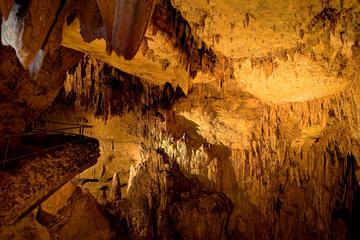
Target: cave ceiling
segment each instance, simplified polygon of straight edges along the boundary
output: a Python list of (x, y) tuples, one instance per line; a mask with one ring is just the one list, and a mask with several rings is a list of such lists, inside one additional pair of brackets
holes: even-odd
[[(359, 35), (359, 5), (357, 1), (283, 1), (279, 2), (267, 1), (212, 1), (204, 0), (198, 1), (175, 0), (171, 1), (157, 1), (154, 7), (150, 0), (147, 12), (154, 12), (151, 19), (138, 20), (133, 26), (141, 25), (148, 26), (142, 41), (135, 40), (140, 46), (133, 46), (134, 51), (139, 50), (131, 61), (115, 47), (109, 39), (116, 30), (116, 19), (95, 1), (86, 2), (78, 1), (76, 13), (70, 13), (71, 1), (60, 7), (53, 5), (48, 12), (44, 12), (44, 18), (54, 19), (57, 23), (66, 20), (64, 26), (58, 27), (39, 23), (35, 22), (17, 20), (16, 15), (9, 13), (9, 20), (3, 24), (3, 40), (15, 48), (21, 63), (27, 68), (42, 47), (53, 49), (56, 42), (60, 41), (63, 46), (87, 53), (124, 71), (155, 83), (170, 82), (183, 88), (186, 93), (192, 84), (223, 80), (225, 86), (244, 89), (264, 101), (278, 103), (302, 101), (332, 94), (345, 89), (355, 77), (354, 71), (356, 62), (353, 57), (353, 47)], [(7, 17), (9, 7), (13, 2), (2, 3), (3, 15)], [(140, 39), (144, 31), (136, 26), (132, 32), (126, 34), (130, 36), (137, 31)], [(22, 32), (10, 32), (17, 26), (24, 26)], [(33, 14), (31, 9), (37, 9), (37, 5), (29, 4), (29, 15)], [(36, 33), (36, 41), (30, 37)], [(35, 24), (43, 27), (32, 28)], [(106, 31), (113, 26), (113, 31)], [(110, 5), (116, 5), (114, 0)], [(146, 6), (138, 6), (139, 9)]]
[[(348, 80), (355, 77), (352, 47), (358, 38), (358, 10), (358, 1), (283, 1), (279, 2), (265, 1), (171, 1), (173, 7), (180, 13), (179, 21), (172, 22), (172, 26), (164, 28), (162, 20), (170, 12), (163, 12), (164, 4), (158, 4), (140, 50), (132, 61), (124, 61), (113, 55), (109, 56), (105, 54), (106, 40), (96, 40), (88, 44), (81, 40), (79, 22), (74, 21), (71, 25), (64, 27), (62, 45), (75, 49), (92, 53), (97, 57), (125, 71), (151, 81), (167, 81), (181, 85), (186, 92), (189, 84), (214, 81), (219, 77), (212, 71), (208, 72), (206, 68), (193, 66), (201, 62), (207, 60), (177, 43), (172, 32), (185, 31), (180, 34), (176, 33), (175, 37), (194, 38), (195, 49), (207, 48), (212, 50), (217, 57), (219, 68), (228, 69), (231, 73), (224, 79), (231, 78), (226, 85), (235, 85), (253, 94), (264, 101), (278, 103), (300, 101), (333, 94), (344, 89), (352, 82)], [(187, 76), (189, 71), (198, 71), (188, 83)], [(186, 21), (183, 27), (181, 21)]]

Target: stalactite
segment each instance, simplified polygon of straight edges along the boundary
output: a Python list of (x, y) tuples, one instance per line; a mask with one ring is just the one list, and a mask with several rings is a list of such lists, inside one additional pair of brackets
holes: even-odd
[(115, 115), (121, 115), (129, 111), (137, 110), (146, 111), (147, 109), (156, 108), (160, 106), (167, 109), (175, 99), (184, 96), (180, 88), (174, 89), (170, 83), (166, 83), (160, 86), (145, 82), (139, 78), (122, 72), (106, 64), (87, 55), (80, 62), (76, 67), (67, 73), (67, 78), (64, 84), (64, 88), (67, 96), (76, 96), (76, 105), (85, 111), (89, 110), (93, 111), (97, 117), (102, 117), (104, 121)]
[[(202, 41), (199, 40), (196, 36), (196, 29), (192, 28), (189, 24), (183, 17), (179, 11), (172, 7), (170, 0), (160, 0), (156, 5), (152, 20), (153, 33), (156, 33), (160, 30), (170, 36), (170, 40), (175, 47), (180, 50), (180, 61), (188, 72), (191, 79), (195, 78), (198, 71), (201, 71), (208, 74), (216, 80), (220, 89), (224, 87), (224, 82), (228, 81), (234, 78), (234, 69), (232, 61), (220, 53), (215, 52)], [(169, 22), (171, 23), (169, 27)]]
[(113, 201), (113, 202), (121, 199), (121, 190), (120, 181), (118, 176), (116, 172), (115, 172), (113, 177), (112, 179), (112, 183), (110, 195), (110, 200)]
[[(168, 125), (165, 132), (157, 129), (157, 124), (151, 124), (146, 127), (156, 137), (161, 131), (161, 137), (149, 138), (145, 145), (164, 148), (171, 162), (176, 162), (186, 174), (196, 176), (200, 179), (207, 179), (203, 184), (209, 184), (219, 191), (223, 191), (234, 203), (233, 221), (239, 216), (244, 216), (244, 211), (251, 215), (256, 213), (242, 206), (254, 205), (259, 212), (255, 212), (260, 216), (251, 218), (245, 214), (247, 221), (257, 221), (264, 229), (256, 233), (249, 229), (239, 228), (251, 239), (257, 234), (263, 234), (264, 240), (271, 232), (277, 236), (293, 236), (283, 226), (281, 222), (294, 221), (284, 212), (288, 212), (299, 219), (300, 224), (289, 226), (290, 230), (297, 233), (303, 238), (307, 238), (308, 234), (305, 229), (313, 229), (313, 224), (321, 223), (325, 232), (332, 233), (331, 222), (332, 213), (336, 206), (336, 202), (342, 202), (350, 212), (353, 206), (342, 199), (338, 179), (352, 186), (346, 196), (351, 199), (357, 188), (356, 180), (347, 179), (344, 170), (349, 168), (351, 173), (355, 171), (355, 160), (349, 160), (350, 169), (347, 164), (349, 155), (357, 156), (360, 143), (356, 136), (352, 136), (353, 129), (357, 127), (356, 112), (352, 89), (329, 96), (302, 102), (269, 105), (262, 103), (257, 110), (260, 114), (248, 135), (247, 144), (239, 145), (235, 148), (231, 147), (231, 153), (229, 157), (218, 150), (219, 146), (200, 136), (194, 136), (196, 130), (183, 130), (184, 134), (181, 138), (174, 138), (173, 126), (166, 120)], [(176, 118), (176, 128), (181, 128), (181, 118)], [(316, 232), (316, 236), (328, 239), (322, 232)], [(269, 212), (279, 212), (276, 217), (270, 217)], [(277, 231), (271, 227), (279, 223)], [(314, 205), (312, 200), (321, 201)], [(213, 167), (216, 158), (216, 168)], [(258, 202), (253, 199), (263, 199)], [(273, 201), (278, 204), (269, 204)], [(343, 229), (341, 234), (347, 231)]]

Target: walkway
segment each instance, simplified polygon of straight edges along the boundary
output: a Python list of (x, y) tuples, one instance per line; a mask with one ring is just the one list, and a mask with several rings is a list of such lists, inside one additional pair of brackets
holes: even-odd
[[(31, 125), (30, 130), (24, 133), (4, 136), (0, 136), (0, 158), (1, 168), (5, 169), (7, 163), (30, 157), (62, 147), (67, 144), (81, 141), (85, 139), (84, 133), (86, 129), (92, 128), (92, 126), (88, 125), (50, 121), (36, 121)], [(70, 138), (67, 136), (73, 136), (77, 138)]]

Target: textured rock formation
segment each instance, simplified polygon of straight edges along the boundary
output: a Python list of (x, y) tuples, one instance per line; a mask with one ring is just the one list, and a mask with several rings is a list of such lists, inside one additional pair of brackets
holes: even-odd
[(58, 94), (66, 77), (66, 70), (76, 63), (81, 59), (82, 54), (69, 49), (63, 48), (59, 49), (53, 54), (48, 54), (45, 58), (41, 69), (36, 79), (33, 79), (27, 71), (25, 71), (17, 59), (14, 50), (9, 47), (0, 46), (0, 106), (1, 110), (0, 115), (0, 134), (18, 133), (22, 132), (29, 123), (37, 118), (41, 112), (49, 106)]
[(28, 214), (42, 202), (69, 180), (79, 173), (95, 164), (99, 155), (98, 150), (98, 141), (91, 139), (83, 139), (75, 138), (73, 141), (49, 152), (41, 154), (33, 159), (25, 159), (18, 163), (14, 166), (5, 170), (1, 170), (0, 180), (1, 184), (0, 193), (1, 204), (0, 221), (0, 228), (2, 229)]
[[(358, 128), (357, 111), (357, 90), (348, 90), (324, 97), (302, 102), (275, 104), (268, 104), (247, 93), (230, 88), (218, 91), (218, 85), (213, 83), (196, 85), (186, 97), (164, 98), (163, 104), (148, 104), (158, 102), (160, 94), (141, 84), (140, 79), (135, 91), (141, 95), (125, 95), (130, 90), (123, 90), (124, 94), (115, 95), (113, 87), (105, 91), (101, 88), (112, 76), (121, 83), (134, 81), (132, 77), (112, 70), (99, 62), (87, 58), (89, 71), (84, 70), (82, 76), (76, 72), (67, 79), (69, 95), (76, 99), (89, 107), (83, 108), (76, 107), (75, 114), (59, 104), (45, 118), (67, 119), (72, 115), (73, 119), (84, 117), (96, 125), (100, 124), (99, 120), (95, 120), (91, 115), (104, 116), (108, 125), (93, 129), (89, 136), (108, 136), (107, 142), (103, 141), (102, 155), (109, 156), (103, 159), (101, 165), (82, 174), (83, 179), (96, 177), (100, 182), (87, 182), (86, 186), (98, 186), (92, 191), (104, 205), (111, 200), (103, 195), (105, 191), (100, 189), (101, 184), (110, 188), (111, 181), (104, 183), (119, 169), (129, 168), (131, 164), (125, 162), (128, 157), (135, 163), (146, 161), (130, 172), (127, 195), (120, 205), (118, 212), (136, 211), (137, 205), (130, 206), (123, 202), (140, 200), (141, 211), (127, 217), (129, 232), (134, 238), (153, 236), (159, 234), (158, 230), (149, 230), (147, 226), (159, 220), (159, 213), (154, 219), (150, 218), (153, 201), (161, 203), (162, 194), (146, 186), (166, 185), (168, 181), (157, 175), (152, 164), (158, 157), (140, 157), (135, 154), (143, 148), (163, 149), (167, 165), (176, 168), (169, 171), (180, 179), (173, 171), (187, 176), (178, 182), (185, 184), (188, 177), (197, 181), (211, 193), (223, 193), (232, 201), (233, 209), (225, 230), (230, 238), (261, 239), (320, 239), (341, 239), (346, 236), (357, 236), (356, 228), (353, 224), (357, 216), (355, 199), (358, 189), (358, 185), (355, 172), (358, 168), (359, 141), (356, 133)], [(176, 227), (185, 226), (179, 223), (161, 230), (164, 237), (176, 236)], [(104, 105), (98, 103), (98, 97), (94, 101), (88, 96), (99, 96), (102, 91), (102, 96), (110, 95), (112, 100)], [(211, 221), (212, 216), (191, 210), (202, 221)], [(126, 155), (114, 154), (117, 149), (130, 149), (134, 154)], [(156, 180), (145, 180), (146, 171), (155, 172)], [(122, 106), (121, 111), (108, 112), (109, 104), (111, 109)], [(229, 209), (228, 205), (219, 212), (226, 215)], [(180, 203), (183, 212), (193, 205), (185, 206)], [(162, 208), (167, 212), (172, 208), (169, 204)], [(188, 236), (186, 230), (181, 229), (181, 236)], [(132, 96), (136, 96), (141, 101), (132, 102)], [(120, 182), (126, 182), (126, 173)], [(152, 198), (154, 192), (161, 197)], [(143, 95), (148, 97), (146, 101), (141, 100)], [(94, 89), (93, 94), (85, 89)], [(191, 235), (193, 239), (201, 235)], [(143, 232), (139, 229), (148, 229)]]
[(183, 93), (178, 87), (175, 91), (170, 83), (160, 86), (143, 81), (139, 78), (129, 74), (120, 71), (101, 61), (99, 61), (87, 55), (76, 67), (73, 73), (69, 73), (64, 84), (66, 95), (75, 97), (77, 106), (80, 109), (95, 111), (96, 116), (102, 116), (106, 120), (109, 116), (121, 115), (127, 112), (150, 109), (158, 106), (164, 108), (168, 108), (175, 99), (183, 95)]
[(194, 82), (205, 81), (217, 81), (222, 86), (223, 82), (233, 77), (233, 67), (230, 61), (219, 52), (215, 53), (212, 49), (195, 36), (186, 20), (183, 17), (180, 12), (173, 8), (169, 0), (157, 1), (151, 23), (146, 33), (139, 50), (135, 56), (131, 61), (126, 61), (121, 57), (106, 54), (109, 43), (105, 40), (95, 40), (90, 43), (84, 42), (82, 32), (81, 18), (79, 23), (76, 18), (70, 25), (64, 27), (62, 39), (62, 45), (80, 51), (85, 51), (121, 70), (147, 80), (153, 83), (162, 84), (166, 82), (181, 86), (185, 93), (189, 90), (192, 80), (195, 79)]
[[(184, 111), (184, 116), (199, 126), (198, 132), (201, 136), (196, 135), (193, 127), (183, 133), (183, 137), (178, 140), (162, 136), (156, 137), (163, 142), (160, 146), (168, 150), (168, 155), (173, 157), (187, 173), (197, 175), (199, 179), (205, 182), (209, 181), (218, 191), (222, 191), (234, 202), (234, 209), (229, 224), (229, 231), (235, 239), (242, 237), (246, 239), (342, 239), (356, 231), (351, 223), (357, 215), (353, 213), (354, 195), (359, 190), (355, 174), (357, 167), (359, 142), (352, 132), (358, 126), (351, 92), (345, 92), (310, 102), (279, 105), (258, 105), (247, 115), (243, 107), (237, 115), (237, 122), (245, 121), (245, 126), (252, 126), (247, 129), (233, 124), (231, 115), (224, 117), (218, 112), (213, 112), (217, 103), (224, 106), (226, 100), (212, 100), (204, 104), (205, 113), (198, 109), (188, 112)], [(242, 135), (238, 138), (230, 137), (240, 131)], [(241, 105), (250, 104), (246, 99)], [(345, 215), (336, 213), (346, 211)], [(190, 100), (191, 106), (195, 102)]]
[(300, 101), (332, 94), (345, 87), (350, 79), (354, 78), (354, 63), (352, 59), (351, 47), (359, 38), (359, 4), (357, 0), (302, 1), (294, 0), (278, 2), (269, 0), (265, 1), (232, 1), (228, 0), (214, 1), (206, 1), (172, 0), (173, 6), (180, 11), (198, 37), (203, 40), (206, 45), (230, 58), (234, 68), (235, 82), (241, 84), (241, 88), (268, 102), (279, 102)]
[(53, 25), (56, 20), (56, 15), (62, 1), (59, 0), (55, 1), (32, 1), (28, 3), (21, 3), (15, 2), (7, 20), (2, 23), (1, 39), (3, 45), (11, 45), (16, 51), (16, 53), (21, 64), (22, 64), (26, 70), (39, 53), (40, 50), (44, 44)]
[(122, 214), (127, 220), (129, 230), (131, 239), (222, 239), (226, 238), (226, 226), (232, 206), (231, 203), (223, 194), (206, 190), (201, 187), (198, 182), (186, 178), (180, 171), (176, 164), (171, 164), (164, 153), (150, 151), (144, 156), (146, 160), (133, 167), (129, 181), (130, 185), (126, 202), (113, 202), (115, 213)]
[(137, 135), (134, 135), (138, 126), (138, 122), (142, 122), (148, 111), (170, 107), (173, 102), (184, 95), (180, 88), (175, 89), (168, 83), (161, 86), (149, 83), (138, 78), (124, 73), (90, 57), (86, 56), (78, 65), (73, 74), (69, 73), (65, 85), (65, 91), (59, 96), (54, 104), (55, 107), (42, 114), (43, 119), (56, 119), (57, 121), (90, 123), (94, 127), (84, 133), (99, 140), (101, 153), (99, 164), (85, 171), (77, 177), (76, 183), (88, 188), (100, 203), (105, 203), (109, 200), (112, 178), (116, 172), (121, 183), (122, 196), (126, 197), (129, 168), (138, 158), (139, 145)]
[(52, 239), (84, 239), (93, 240), (91, 239), (108, 240), (113, 239), (114, 235), (106, 218), (105, 218), (103, 209), (90, 194), (70, 182), (69, 182), (60, 189), (41, 205), (37, 213), (37, 219), (43, 226), (47, 227)]
[(16, 0), (5, 0), (0, 3), (0, 12), (5, 19), (7, 19), (8, 18), (12, 7), (15, 1)]
[(134, 2), (130, 1), (116, 1), (115, 8), (112, 10), (115, 11), (113, 24), (112, 37), (112, 46), (115, 52), (119, 55), (123, 55), (125, 59), (130, 60), (134, 57), (137, 52), (144, 37), (145, 32), (151, 19), (154, 7), (156, 1), (152, 0), (147, 0), (145, 1)]
[(28, 215), (14, 224), (0, 231), (0, 235), (1, 239), (8, 240), (22, 240), (26, 239), (43, 240), (47, 240), (51, 239), (51, 237), (47, 229), (38, 222), (36, 220), (36, 214), (33, 212)]
[(107, 220), (104, 215), (104, 210), (88, 192), (75, 185), (71, 182), (68, 182), (44, 202), (40, 206), (27, 216), (19, 220), (14, 224), (0, 232), (1, 239), (34, 239), (39, 240), (62, 239), (113, 239), (114, 235)]
[(114, 201), (122, 199), (121, 198), (121, 188), (119, 178), (116, 172), (115, 171), (112, 181), (112, 183), (110, 195), (110, 201)]

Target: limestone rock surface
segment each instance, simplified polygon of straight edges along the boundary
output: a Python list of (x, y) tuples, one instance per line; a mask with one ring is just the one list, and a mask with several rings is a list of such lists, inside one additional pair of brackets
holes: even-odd
[(115, 206), (115, 214), (124, 215), (127, 221), (131, 239), (225, 239), (227, 234), (226, 230), (226, 226), (232, 206), (230, 201), (223, 194), (203, 189), (198, 183), (186, 178), (179, 170), (177, 166), (168, 162), (166, 155), (160, 152), (150, 152), (145, 156), (146, 160), (132, 167), (128, 194), (125, 204), (121, 202), (112, 202)]
[(62, 239), (66, 240), (77, 239), (89, 239), (87, 240), (97, 239), (108, 240), (113, 239), (114, 235), (107, 220), (104, 215), (104, 211), (101, 205), (86, 191), (75, 185), (71, 182), (68, 182), (54, 194), (42, 204), (37, 213), (37, 219), (43, 226), (47, 227), (52, 239)]
[(53, 54), (46, 54), (42, 67), (36, 79), (32, 78), (28, 71), (24, 70), (17, 58), (14, 50), (9, 47), (0, 46), (0, 108), (2, 109), (0, 113), (0, 131), (1, 135), (17, 133), (23, 132), (26, 126), (36, 119), (53, 101), (61, 89), (66, 78), (66, 70), (76, 63), (81, 59), (82, 54), (69, 49), (64, 48), (60, 49)]

